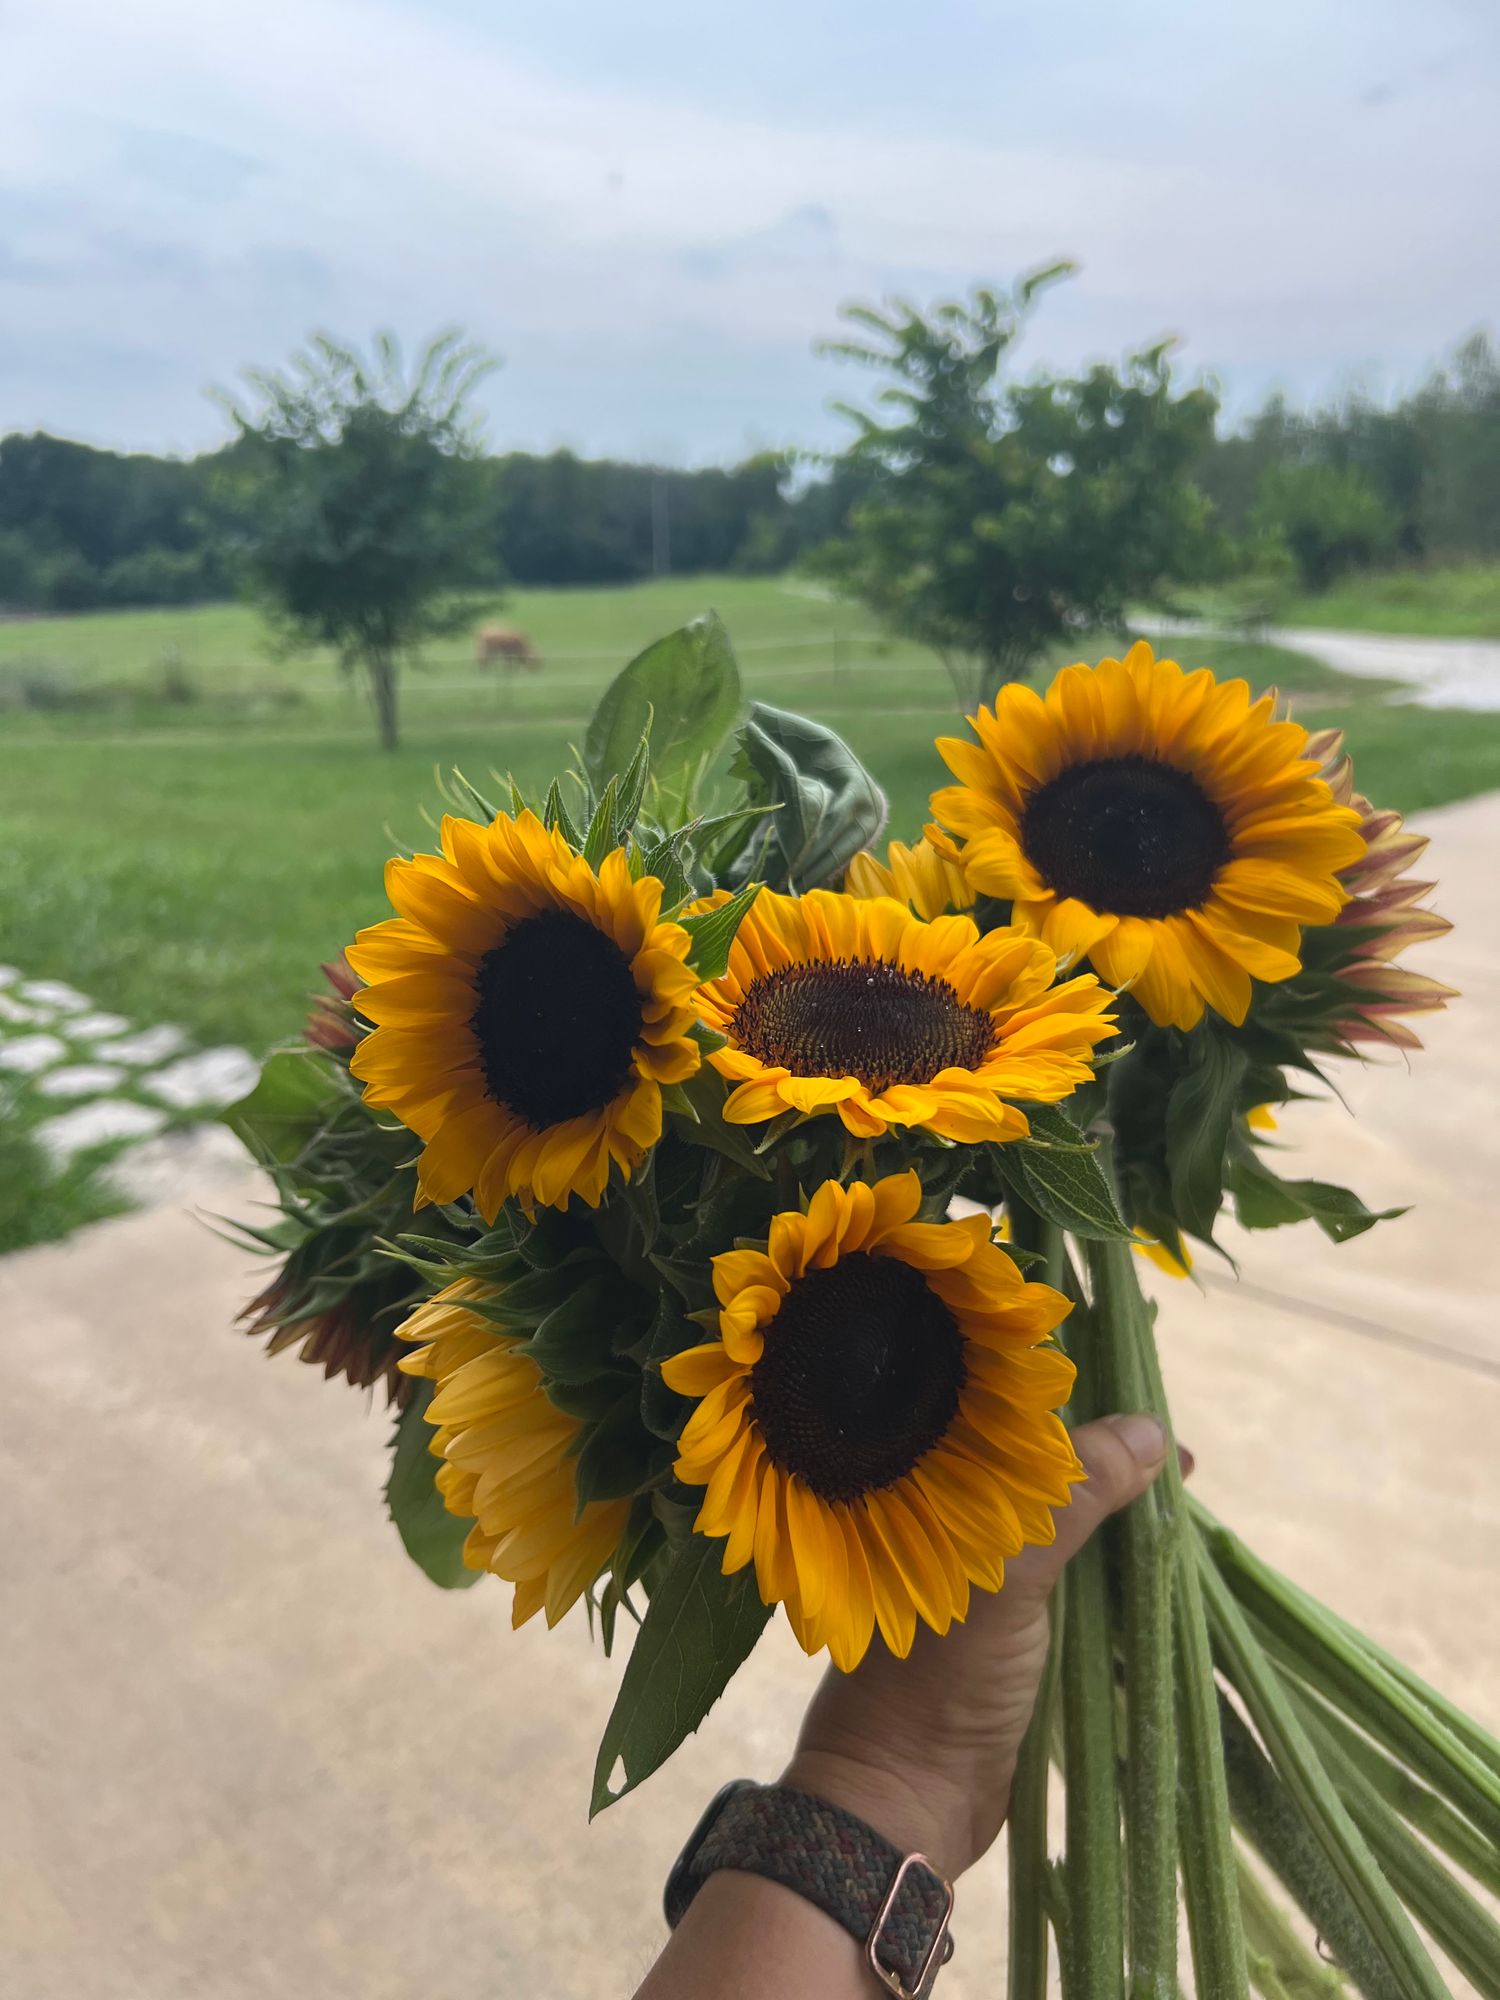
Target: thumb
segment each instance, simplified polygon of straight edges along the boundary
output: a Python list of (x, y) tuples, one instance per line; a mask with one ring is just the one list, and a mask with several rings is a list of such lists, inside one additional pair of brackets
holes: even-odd
[(1029, 1548), (1007, 1568), (1007, 1587), (1017, 1581), (1044, 1594), (1050, 1590), (1066, 1564), (1106, 1519), (1132, 1502), (1150, 1487), (1164, 1467), (1167, 1446), (1164, 1428), (1154, 1416), (1143, 1413), (1112, 1415), (1077, 1428), (1070, 1436), (1087, 1478), (1073, 1487), (1069, 1504), (1055, 1513), (1056, 1537), (1048, 1547)]

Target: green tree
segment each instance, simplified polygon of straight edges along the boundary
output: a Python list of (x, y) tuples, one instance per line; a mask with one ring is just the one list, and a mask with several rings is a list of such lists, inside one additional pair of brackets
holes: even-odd
[(236, 458), (243, 568), (252, 592), (293, 643), (331, 645), (345, 670), (367, 677), (383, 747), (398, 746), (398, 669), (426, 637), (461, 626), (473, 613), (454, 594), (484, 579), (476, 564), (486, 503), (471, 396), (496, 361), (450, 330), (426, 344), (409, 379), (393, 336), (378, 336), (373, 360), (323, 335), (316, 336), (285, 371), (248, 371), (252, 408), (227, 401), (245, 449)]
[(834, 467), (859, 493), (844, 530), (814, 558), (820, 572), (897, 627), (939, 651), (966, 705), (983, 698), (1005, 679), (1023, 678), (1049, 646), (1084, 625), (1122, 625), (1130, 602), (1163, 597), (1171, 584), (1202, 574), (1218, 551), (1207, 505), (1190, 478), (1211, 437), (1217, 402), (1205, 388), (1174, 395), (1164, 344), (1075, 378), (1006, 382), (1000, 372), (1038, 292), (1072, 268), (1061, 263), (1022, 279), (1009, 294), (984, 289), (925, 313), (909, 305), (849, 308), (845, 316), (866, 336), (825, 350), (889, 376), (874, 414), (841, 404), (858, 434)]
[(1370, 564), (1390, 551), (1396, 536), (1396, 520), (1366, 476), (1352, 465), (1342, 466), (1318, 461), (1278, 465), (1266, 472), (1252, 517), (1253, 531), (1273, 544), (1279, 541), (1290, 554), (1304, 588), (1321, 592), (1346, 570)]

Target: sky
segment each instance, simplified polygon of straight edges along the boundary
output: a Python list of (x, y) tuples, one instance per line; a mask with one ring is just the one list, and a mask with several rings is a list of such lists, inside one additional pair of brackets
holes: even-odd
[(1500, 0), (908, 0), (636, 0), (44, 0), (0, 0), (0, 431), (41, 428), (120, 448), (193, 452), (223, 441), (226, 421), (207, 391), (234, 385), (245, 365), (280, 363), (314, 327), (358, 340), (388, 326), (410, 345), (455, 322), (504, 359), (481, 396), (493, 449), (572, 449), (685, 464), (727, 461), (772, 446), (835, 447), (847, 429), (829, 404), (871, 385), (816, 349), (850, 300), (941, 300), (1067, 255), (1081, 268), (1040, 305), (1017, 365), (1065, 369), (1175, 335), (1183, 377), (1214, 376), (1233, 418), (1279, 387), (1300, 401), (1359, 386), (1387, 395), (1414, 381), (1477, 325), (1500, 326)]

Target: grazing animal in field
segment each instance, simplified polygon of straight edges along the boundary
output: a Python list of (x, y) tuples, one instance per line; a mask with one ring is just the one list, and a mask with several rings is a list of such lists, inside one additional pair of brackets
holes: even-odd
[(539, 670), (544, 662), (527, 634), (518, 628), (495, 624), (482, 627), (475, 636), (475, 665), (481, 669), (498, 662), (510, 673), (518, 669)]

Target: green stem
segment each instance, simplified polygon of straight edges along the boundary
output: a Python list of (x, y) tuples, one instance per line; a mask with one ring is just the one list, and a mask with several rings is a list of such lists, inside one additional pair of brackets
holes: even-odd
[[(1153, 1492), (1178, 1541), (1171, 1582), (1171, 1634), (1177, 1744), (1177, 1832), (1197, 1990), (1218, 2000), (1248, 2000), (1245, 1948), (1210, 1640), (1199, 1587), (1195, 1532), (1186, 1513), (1183, 1485), (1153, 1330), (1148, 1319), (1130, 1319), (1140, 1336), (1133, 1342), (1131, 1367), (1139, 1367), (1144, 1393), (1138, 1406), (1156, 1412), (1168, 1431), (1167, 1462)], [(1140, 1299), (1132, 1264), (1129, 1282)]]
[[(1058, 1715), (1065, 1607), (1060, 1593), (1051, 1603), (1049, 1651), (1035, 1709), (1017, 1760), (1007, 1820), (1008, 1884), (1007, 2000), (1046, 2000), (1049, 1956), (1048, 1921), (1057, 1885), (1048, 1856), (1048, 1790), (1051, 1741)], [(1045, 1259), (1041, 1275), (1055, 1285), (1064, 1253), (1063, 1237), (1057, 1227), (1018, 1204), (1009, 1209), (1014, 1240), (1020, 1248), (1033, 1250)]]
[(1297, 1806), (1237, 1710), (1221, 1694), (1220, 1715), (1231, 1804), (1237, 1828), (1250, 1841), (1366, 2000), (1403, 2000), (1402, 1992), (1391, 1974), (1368, 1927)]
[(1204, 1602), (1232, 1678), (1275, 1765), (1359, 1909), (1408, 2000), (1450, 2000), (1447, 1990), (1329, 1778), (1269, 1660), (1224, 1578), (1205, 1548), (1198, 1561)]
[[(1500, 1750), (1484, 1732), (1313, 1599), (1252, 1554), (1242, 1542), (1194, 1502), (1193, 1512), (1203, 1526), (1205, 1543), (1233, 1596), (1253, 1614), (1272, 1650), (1348, 1714), (1473, 1821), (1487, 1840), (1500, 1846)], [(1485, 1744), (1496, 1754), (1493, 1768)], [(1464, 1725), (1454, 1729), (1450, 1715)]]
[[(1500, 1853), (1445, 1801), (1393, 1761), (1373, 1742), (1350, 1725), (1343, 1715), (1318, 1698), (1316, 1704), (1319, 1719), (1383, 1801), (1394, 1807), (1403, 1820), (1425, 1835), (1493, 1896), (1500, 1897)], [(1313, 1699), (1312, 1691), (1298, 1683), (1294, 1691), (1306, 1699)]]
[(1305, 1694), (1293, 1690), (1293, 1704), (1370, 1848), (1395, 1890), (1485, 2000), (1500, 2000), (1500, 1928), (1426, 1848), (1408, 1831), (1328, 1727), (1319, 1705)]
[(1068, 1564), (1063, 1579), (1066, 1641), (1061, 1676), (1066, 1768), (1066, 1840), (1064, 1870), (1072, 1948), (1063, 1969), (1066, 2000), (1125, 2000), (1122, 1866), (1109, 1615), (1102, 1545), (1093, 1537)]
[(1237, 1853), (1238, 1882), (1251, 1981), (1265, 2000), (1346, 2000), (1348, 1986), (1339, 1971), (1319, 1961), (1297, 1934), (1285, 1911), (1272, 1897), (1245, 1858)]
[[(1180, 1759), (1178, 1807), (1181, 1859), (1197, 1992), (1230, 2000), (1248, 2000), (1245, 1952), (1211, 1650), (1195, 1562), (1185, 1548), (1174, 1584), (1174, 1655)], [(1167, 1476), (1176, 1475), (1175, 1453), (1169, 1453)]]
[(1007, 2000), (1046, 2000), (1048, 1971), (1048, 1811), (1049, 1747), (1059, 1687), (1063, 1620), (1060, 1600), (1052, 1605), (1049, 1652), (1032, 1718), (1018, 1756), (1007, 1819), (1008, 1884)]
[[(1074, 1556), (1063, 1572), (1064, 1634), (1060, 1680), (1066, 1781), (1065, 1845), (1063, 1878), (1070, 1921), (1062, 1968), (1065, 2000), (1125, 2000), (1123, 1876), (1114, 1699), (1114, 1661), (1104, 1550), (1096, 1535)], [(1067, 1321), (1069, 1350), (1079, 1369), (1069, 1414), (1078, 1422), (1098, 1414), (1099, 1372), (1091, 1316), (1081, 1307)]]
[[(1367, 1635), (1261, 1559), (1215, 1522), (1216, 1531), (1235, 1546), (1230, 1552), (1237, 1567), (1273, 1592), (1292, 1618), (1310, 1619), (1318, 1631), (1336, 1635), (1377, 1669), (1407, 1691), (1420, 1708), (1427, 1711), (1470, 1750), (1484, 1768), (1500, 1779), (1500, 1741)], [(1206, 1522), (1212, 1518), (1196, 1501), (1193, 1506)]]
[[(1173, 1660), (1173, 1577), (1179, 1542), (1179, 1516), (1169, 1483), (1163, 1478), (1111, 1524), (1111, 1540), (1122, 1580), (1126, 1759), (1124, 1801), (1127, 1848), (1129, 1968), (1131, 2000), (1177, 2000), (1177, 1776)], [(1132, 1251), (1124, 1241), (1090, 1242), (1084, 1247), (1096, 1314), (1104, 1335), (1098, 1346), (1109, 1404), (1126, 1412), (1153, 1410), (1171, 1430), (1164, 1400), (1156, 1395), (1146, 1351), (1155, 1347), (1150, 1314), (1137, 1282)]]

